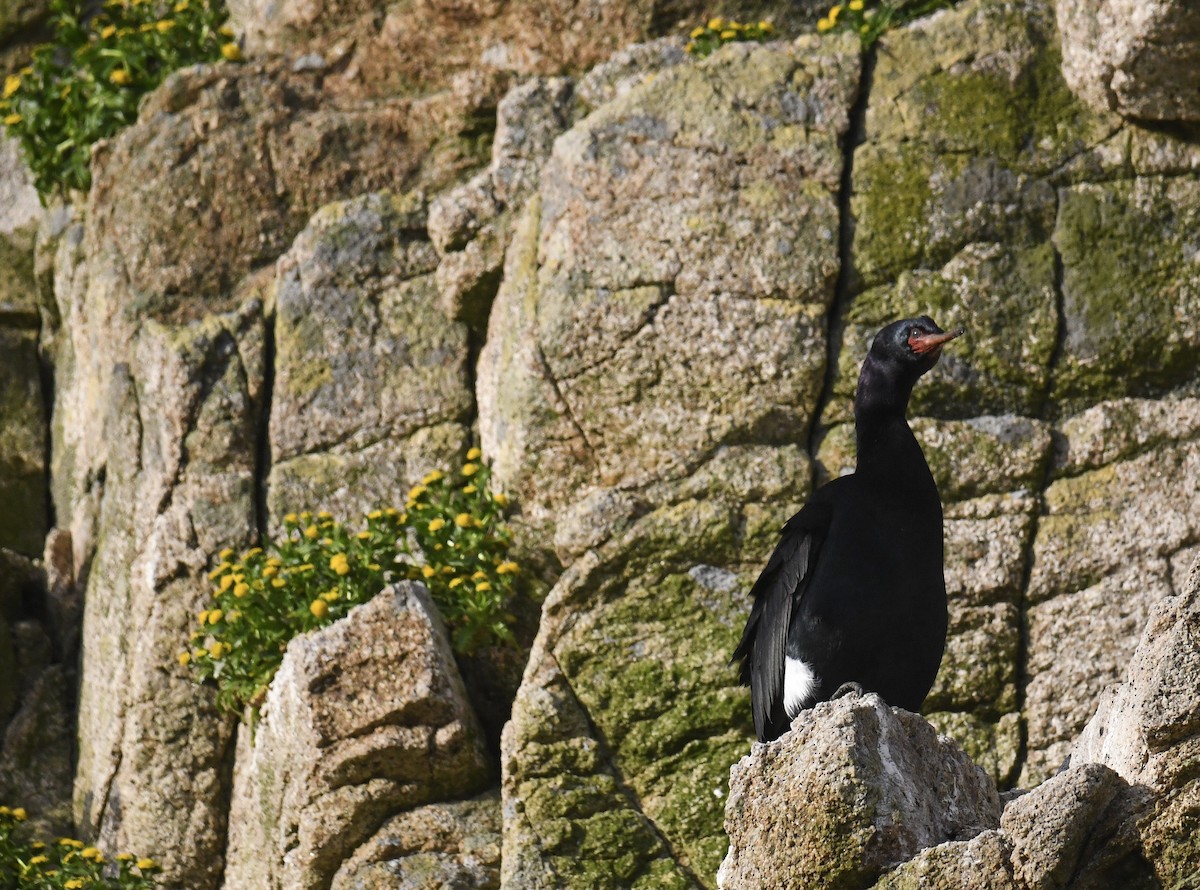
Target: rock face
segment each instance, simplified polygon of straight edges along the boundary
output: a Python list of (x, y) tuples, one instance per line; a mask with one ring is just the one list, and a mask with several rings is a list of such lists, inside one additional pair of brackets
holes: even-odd
[(1063, 0), (1057, 4), (1058, 25), (1062, 34), (1063, 72), (1069, 84), (1083, 98), (1100, 109), (1111, 110), (1130, 118), (1160, 121), (1200, 121), (1200, 10), (1185, 0)]
[[(749, 703), (727, 663), (749, 606), (745, 596), (782, 523), (817, 483), (853, 467), (852, 386), (870, 335), (888, 320), (921, 312), (970, 330), (915, 393), (913, 421), (944, 497), (952, 631), (928, 715), (999, 783), (1035, 785), (1053, 774), (1133, 652), (1142, 624), (1165, 627), (1200, 543), (1200, 265), (1195, 263), (1200, 150), (1174, 128), (1142, 128), (1129, 119), (1185, 117), (1153, 84), (1163, 56), (1188, 73), (1190, 12), (1166, 0), (1125, 15), (1126, 44), (1096, 31), (1098, 52), (1138, 52), (1112, 67), (1103, 101), (1090, 106), (1071, 91), (1079, 29), (1133, 6), (1025, 0), (969, 0), (886, 35), (866, 61), (852, 34), (723, 49), (701, 63), (671, 39), (629, 48), (579, 74), (630, 36), (668, 31), (693, 7), (352, 4), (242, 3), (249, 48), (283, 49), (289, 58), (180, 71), (143, 103), (140, 123), (98, 149), (88, 206), (40, 215), (18, 180), (0, 206), (0, 346), (0, 502), (0, 546), (36, 557), (52, 514), (72, 552), (45, 622), (15, 608), (2, 611), (0, 671), (28, 656), (47, 681), (37, 692), (0, 684), (5, 751), (28, 753), (58, 777), (62, 751), (39, 745), (72, 689), (70, 612), (86, 592), (74, 816), (89, 838), (160, 858), (168, 886), (215, 890), (224, 877), (235, 728), (172, 658), (208, 595), (208, 557), (226, 546), (247, 547), (289, 508), (355, 512), (398, 499), (409, 483), (480, 435), (498, 485), (513, 497), (525, 573), (553, 587), (500, 751), (502, 816), (472, 748), (470, 782), (451, 769), (448, 792), (389, 774), (417, 763), (370, 747), (372, 718), (340, 753), (349, 784), (293, 758), (284, 784), (251, 769), (257, 749), (242, 735), (230, 879), (355, 887), (401, 880), (519, 888), (710, 887), (727, 844), (720, 827), (727, 769), (749, 746)], [(1171, 759), (1190, 751), (1192, 717), (1171, 687), (1128, 707), (1143, 715), (1165, 701), (1179, 720), (1104, 732), (1150, 752), (1075, 757), (1071, 769), (1013, 802), (1003, 821), (967, 840), (897, 829), (890, 845), (916, 857), (882, 877), (883, 857), (853, 879), (897, 886), (1039, 886), (1140, 879), (1187, 880), (1197, 793)], [(274, 721), (362, 716), (300, 689), (319, 670), (299, 656), (280, 687)], [(257, 843), (287, 864), (269, 878), (247, 852)], [(0, 762), (0, 786), (31, 795), (27, 777)], [(252, 795), (288, 819), (255, 825)], [(565, 25), (599, 11), (599, 37)], [(54, 393), (49, 449), (43, 402)]]
[(1200, 745), (1200, 702), (1195, 694), (1200, 673), (1200, 559), (1196, 560), (1179, 595), (1166, 598), (1155, 607), (1121, 684), (1107, 691), (1099, 708), (1072, 750), (1071, 764), (1099, 764), (1116, 772), (1131, 788), (1130, 815), (1122, 828), (1141, 839), (1141, 846), (1159, 881), (1164, 887), (1186, 886), (1195, 880), (1200, 853), (1200, 781), (1194, 773)]
[(430, 804), (393, 817), (340, 868), (332, 883), (332, 890), (389, 890), (398, 886), (415, 890), (441, 890), (447, 888), (466, 890), (498, 890), (500, 886), (500, 804), (498, 792), (492, 791), (472, 800)]
[(993, 781), (950, 740), (939, 739), (930, 725), (919, 716), (887, 706), (877, 695), (850, 695), (801, 712), (789, 732), (775, 743), (759, 744), (732, 769), (725, 821), (731, 847), (717, 879), (723, 890), (820, 887), (855, 888), (868, 886), (887, 866), (944, 841), (968, 839), (999, 824), (1001, 804)]
[[(602, 107), (558, 140), (542, 174), (542, 187), (517, 224), (479, 367), (480, 434), (502, 488), (522, 492), (522, 522), (550, 540), (569, 568), (547, 599), (537, 642), (501, 745), (505, 808), (504, 884), (513, 887), (710, 886), (725, 845), (719, 829), (725, 769), (747, 744), (748, 705), (726, 662), (738, 635), (747, 568), (764, 552), (777, 520), (762, 504), (792, 502), (807, 490), (808, 461), (792, 443), (804, 435), (820, 391), (824, 360), (820, 318), (834, 297), (840, 149), (858, 81), (859, 57), (854, 41), (803, 41), (793, 48), (730, 47), (703, 64), (674, 66)], [(791, 248), (796, 240), (829, 247), (800, 254)], [(753, 343), (735, 333), (755, 330)]]
[[(150, 851), (164, 864), (166, 881), (198, 890), (217, 886), (222, 871), (233, 748), (233, 721), (215, 710), (210, 692), (195, 685), (173, 658), (208, 595), (210, 556), (225, 547), (248, 548), (265, 523), (265, 405), (272, 380), (269, 275), (259, 270), (286, 249), (314, 211), (336, 199), (390, 185), (433, 188), (479, 163), (460, 133), (474, 126), (487, 95), (445, 92), (419, 100), (340, 104), (321, 89), (319, 73), (291, 73), (272, 66), (220, 66), (180, 71), (142, 105), (143, 119), (97, 154), (86, 217), (54, 235), (53, 289), (60, 326), (51, 337), (56, 368), (53, 491), (56, 514), (72, 533), (80, 584), (86, 589), (79, 759), (75, 783), (75, 815), (81, 831), (110, 849)], [(366, 230), (374, 212), (376, 235), (360, 233), (348, 259), (374, 270), (403, 259), (413, 238), (378, 231), (382, 201), (357, 208)], [(303, 274), (284, 302), (307, 297), (316, 306), (345, 280), (333, 275), (324, 285), (305, 292)], [(356, 353), (359, 361), (396, 344), (383, 334)], [(363, 305), (389, 291), (364, 287)], [(297, 269), (317, 274), (320, 261)], [(354, 496), (373, 501), (390, 492)], [(463, 412), (461, 394), (451, 414)]]
[[(292, 639), (269, 692), (259, 722), (241, 727), (230, 822), (230, 841), (224, 886), (230, 890), (272, 890), (328, 887), (339, 867), (357, 874), (381, 858), (395, 858), (404, 848), (386, 854), (387, 840), (377, 835), (353, 867), (342, 865), (392, 813), (442, 800), (455, 800), (484, 790), (490, 779), (481, 736), (466, 698), (440, 618), (422, 585), (406, 582), (386, 590), (330, 627)], [(437, 820), (435, 813), (416, 812), (401, 818), (418, 825)], [(415, 836), (407, 836), (410, 857), (422, 849)]]
[[(352, 3), (300, 2), (269, 2), (265, 0), (236, 0), (229, 4), (233, 24), (254, 54), (281, 52), (298, 59), (314, 59), (338, 71), (335, 87), (372, 93), (409, 92), (445, 86), (455, 74), (467, 70), (496, 70), (525, 76), (583, 72), (633, 42), (664, 35), (684, 33), (717, 10), (693, 1), (668, 5), (645, 0), (617, 3), (594, 0), (582, 5), (564, 0), (543, 3), (464, 0), (451, 4), (401, 3), (390, 0), (358, 0)], [(820, 4), (809, 0), (793, 3), (757, 0), (721, 14), (735, 14), (745, 20), (771, 19), (780, 29), (794, 29), (802, 20), (812, 20)]]
[(465, 450), (474, 398), (467, 384), (468, 343), (465, 326), (452, 322), (439, 309), (433, 274), (438, 259), (426, 235), (424, 207), (419, 197), (376, 193), (321, 209), (276, 265), (274, 380), (269, 435), (271, 455), (267, 507), (274, 522), (288, 512), (325, 509), (350, 519), (377, 507), (403, 505), (406, 490), (432, 469)]

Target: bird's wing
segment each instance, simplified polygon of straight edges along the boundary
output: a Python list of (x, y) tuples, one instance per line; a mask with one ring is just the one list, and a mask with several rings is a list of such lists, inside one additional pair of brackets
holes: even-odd
[(751, 591), (754, 601), (742, 638), (733, 656), (734, 660), (741, 659), (741, 682), (751, 688), (752, 707), (757, 737), (763, 739), (770, 724), (787, 726), (783, 697), (786, 644), (792, 613), (804, 592), (821, 543), (826, 535), (832, 515), (832, 508), (826, 499), (815, 497), (783, 526), (779, 542)]

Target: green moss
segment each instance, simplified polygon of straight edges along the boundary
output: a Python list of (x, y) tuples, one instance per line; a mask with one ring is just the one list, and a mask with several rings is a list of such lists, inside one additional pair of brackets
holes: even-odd
[(1055, 381), (1054, 398), (1069, 409), (1124, 395), (1156, 395), (1197, 376), (1200, 330), (1195, 295), (1200, 288), (1200, 272), (1191, 258), (1191, 240), (1200, 223), (1200, 185), (1148, 177), (1141, 180), (1075, 187), (1062, 192), (1058, 224), (1054, 239), (1063, 260), (1063, 298), (1066, 332), (1062, 361)]
[(854, 273), (862, 285), (869, 285), (893, 277), (901, 270), (918, 265), (923, 257), (926, 227), (933, 193), (930, 178), (933, 168), (933, 158), (920, 146), (901, 144), (884, 150), (877, 145), (866, 145), (856, 153), (851, 211), (855, 220), (853, 251)]

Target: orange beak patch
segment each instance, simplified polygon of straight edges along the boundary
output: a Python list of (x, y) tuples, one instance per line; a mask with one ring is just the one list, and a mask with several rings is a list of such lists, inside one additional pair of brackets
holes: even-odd
[(912, 335), (908, 338), (908, 344), (917, 354), (922, 355), (935, 351), (944, 344), (964, 334), (966, 329), (960, 328), (954, 331), (936, 334)]

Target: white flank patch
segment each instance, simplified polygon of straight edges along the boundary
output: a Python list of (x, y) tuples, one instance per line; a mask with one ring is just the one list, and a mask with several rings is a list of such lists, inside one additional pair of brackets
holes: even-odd
[(802, 708), (805, 701), (810, 698), (817, 685), (817, 679), (811, 666), (801, 660), (786, 657), (785, 662), (784, 695), (785, 710), (789, 719), (794, 718)]

